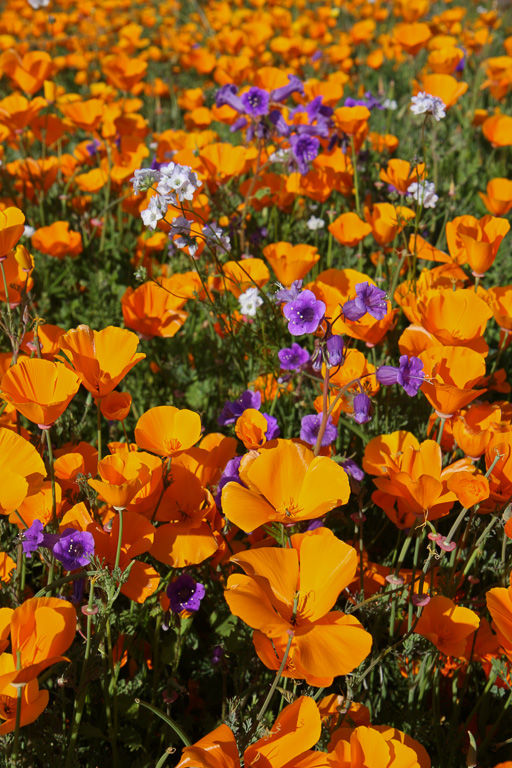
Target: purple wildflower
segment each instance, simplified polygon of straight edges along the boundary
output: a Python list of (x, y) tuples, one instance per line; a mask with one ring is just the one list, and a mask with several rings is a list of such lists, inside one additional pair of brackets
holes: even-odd
[(241, 99), (237, 94), (237, 86), (233, 84), (226, 84), (219, 89), (216, 94), (216, 106), (220, 107), (225, 105), (229, 106), (239, 113), (245, 113), (245, 108)]
[(40, 545), (42, 545), (45, 537), (43, 533), (43, 524), (40, 520), (35, 519), (31, 526), (27, 529), (23, 531), (21, 535), (23, 552), (29, 558), (31, 558), (33, 552), (37, 551)]
[(376, 377), (379, 382), (386, 386), (398, 383), (405, 391), (411, 397), (416, 395), (425, 377), (423, 370), (423, 363), (418, 357), (403, 355), (399, 359), (399, 367), (389, 366), (380, 366), (376, 372)]
[(361, 481), (364, 479), (364, 472), (357, 464), (353, 459), (347, 458), (342, 460), (342, 467), (354, 480)]
[(342, 364), (344, 359), (344, 343), (342, 337), (338, 335), (333, 335), (328, 338), (326, 343), (327, 363), (330, 367), (338, 366)]
[(297, 163), (299, 171), (304, 176), (309, 170), (309, 163), (317, 157), (320, 146), (319, 140), (315, 137), (307, 136), (291, 136), (290, 143), (292, 153)]
[(288, 331), (294, 336), (311, 333), (315, 332), (323, 318), (326, 308), (325, 302), (317, 300), (313, 292), (309, 290), (304, 290), (299, 294), (297, 298), (287, 303), (284, 307), (283, 311), (285, 316), (288, 321)]
[[(315, 445), (317, 440), (323, 416), (322, 414), (316, 414), (303, 417), (301, 423), (300, 439), (311, 445)], [(331, 444), (337, 438), (337, 429), (329, 415), (323, 437), (320, 446), (325, 447)]]
[(289, 96), (296, 92), (297, 92), (304, 96), (304, 87), (300, 79), (296, 75), (290, 74), (288, 76), (289, 84), (275, 89), (270, 94), (270, 99), (274, 102), (283, 102), (287, 100)]
[(353, 321), (359, 320), (367, 313), (377, 320), (381, 320), (387, 315), (387, 305), (384, 291), (366, 282), (355, 285), (356, 294), (356, 298), (348, 301), (342, 306), (342, 311), (346, 319)]
[(222, 659), (224, 655), (224, 651), (222, 647), (222, 646), (217, 645), (213, 650), (211, 656), (211, 664), (215, 666), (215, 665), (219, 664)]
[(302, 288), (302, 279), (293, 281), (293, 283), (289, 289), (284, 288), (281, 284), (277, 283), (280, 285), (280, 289), (275, 293), (274, 298), (275, 303), (287, 303), (296, 299), (299, 295)]
[(245, 112), (252, 117), (259, 117), (268, 114), (269, 110), (269, 106), (270, 96), (268, 92), (255, 86), (254, 86), (241, 96), (241, 100), (245, 109)]
[(305, 527), (304, 531), (309, 531), (316, 530), (316, 529), (324, 527), (324, 525), (322, 521), (318, 520), (313, 520)]
[(310, 358), (308, 351), (304, 349), (298, 344), (295, 341), (290, 348), (284, 348), (279, 351), (278, 354), (281, 369), (288, 370), (296, 370), (309, 362)]
[(354, 413), (354, 419), (357, 424), (363, 424), (371, 420), (370, 409), (371, 411), (371, 399), (364, 393), (360, 393), (355, 396), (353, 403)]
[(218, 423), (222, 426), (226, 426), (234, 423), (245, 410), (251, 408), (258, 410), (261, 406), (261, 394), (247, 389), (238, 400), (232, 401), (227, 401), (224, 406), (218, 419)]
[(195, 612), (199, 610), (201, 601), (205, 595), (205, 589), (204, 585), (196, 581), (188, 574), (184, 573), (168, 586), (166, 592), (170, 602), (170, 610), (176, 613), (180, 613), (185, 610), (189, 612)]
[(81, 531), (71, 528), (66, 528), (57, 542), (53, 545), (53, 554), (55, 558), (61, 562), (65, 570), (70, 571), (88, 565), (91, 558), (94, 554), (95, 543), (92, 534), (86, 531)]
[(221, 511), (222, 507), (221, 500), (222, 490), (227, 483), (232, 482), (236, 482), (243, 486), (243, 484), (239, 476), (239, 470), (242, 458), (237, 456), (236, 456), (227, 463), (223, 473), (219, 481), (214, 499), (217, 506)]
[(264, 418), (266, 419), (268, 428), (265, 434), (266, 440), (269, 441), (277, 438), (280, 434), (280, 429), (278, 425), (277, 418), (268, 414), (263, 413)]

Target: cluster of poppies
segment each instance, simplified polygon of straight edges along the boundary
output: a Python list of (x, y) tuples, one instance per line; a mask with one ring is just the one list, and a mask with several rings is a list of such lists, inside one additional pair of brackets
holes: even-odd
[[(30, 765), (37, 754), (50, 765), (101, 764), (103, 748), (115, 768), (139, 749), (138, 765), (163, 765), (171, 752), (184, 748), (177, 768), (310, 768), (452, 768), (456, 765), (512, 766), (511, 731), (504, 715), (512, 701), (512, 591), (511, 586), (512, 413), (507, 367), (512, 336), (512, 279), (508, 262), (512, 184), (508, 154), (512, 141), (512, 41), (501, 11), (416, 0), (282, 3), (228, 2), (139, 4), (130, 0), (7, 0), (0, 12), (0, 538), (0, 734), (12, 765)], [(73, 312), (79, 304), (86, 318), (89, 304), (115, 307), (110, 321), (95, 327)], [(104, 278), (99, 299), (91, 288), (100, 268)], [(102, 746), (80, 746), (87, 736), (101, 736)], [(71, 307), (60, 281), (74, 292)]]

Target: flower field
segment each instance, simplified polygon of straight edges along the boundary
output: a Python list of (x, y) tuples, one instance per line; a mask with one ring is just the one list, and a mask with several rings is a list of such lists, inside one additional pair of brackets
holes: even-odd
[(512, 9), (510, 4), (419, 0), (81, 0), (5, 0), (0, 6), (0, 750), (5, 768), (456, 768), (512, 768), (512, 258)]

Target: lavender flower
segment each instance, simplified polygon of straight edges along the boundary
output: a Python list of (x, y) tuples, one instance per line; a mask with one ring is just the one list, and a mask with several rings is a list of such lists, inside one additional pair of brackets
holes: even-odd
[(357, 424), (363, 424), (371, 420), (370, 409), (371, 411), (371, 399), (364, 393), (360, 393), (355, 396), (353, 403), (354, 413), (354, 419)]
[(283, 311), (285, 316), (288, 321), (288, 330), (294, 336), (311, 333), (316, 331), (325, 314), (326, 306), (323, 301), (317, 300), (313, 292), (309, 290), (304, 290), (299, 294), (297, 298), (287, 303), (284, 307)]
[[(317, 440), (323, 416), (322, 414), (316, 414), (303, 417), (301, 424), (300, 439), (311, 445), (315, 445)], [(321, 446), (325, 447), (331, 444), (337, 438), (337, 429), (333, 422), (329, 415), (324, 434), (321, 441)]]
[(280, 434), (280, 429), (278, 425), (277, 418), (268, 414), (263, 413), (264, 418), (266, 419), (268, 428), (265, 434), (266, 440), (269, 441), (277, 438)]
[(440, 98), (424, 92), (419, 92), (417, 95), (412, 97), (410, 109), (415, 115), (424, 114), (432, 114), (435, 120), (438, 121), (446, 116), (446, 106)]
[(242, 457), (236, 456), (227, 463), (223, 473), (219, 481), (216, 494), (214, 499), (217, 506), (221, 511), (222, 508), (221, 499), (223, 487), (230, 482), (236, 482), (243, 486), (243, 484), (239, 476), (239, 471)]
[(234, 423), (238, 418), (246, 409), (253, 408), (257, 410), (261, 407), (261, 394), (247, 389), (240, 397), (238, 400), (232, 401), (227, 401), (224, 406), (218, 419), (218, 423), (222, 426), (226, 426)]
[(376, 377), (379, 382), (386, 386), (397, 383), (401, 386), (410, 397), (415, 396), (424, 380), (423, 363), (418, 357), (403, 355), (399, 359), (399, 367), (389, 366), (380, 366), (376, 372)]
[(296, 299), (299, 295), (302, 288), (302, 279), (293, 282), (289, 289), (284, 288), (280, 283), (276, 284), (281, 288), (274, 294), (274, 299), (275, 303), (287, 303)]
[(357, 464), (353, 459), (349, 458), (342, 459), (342, 466), (346, 473), (356, 480), (360, 482), (364, 479), (364, 472)]
[(332, 335), (327, 339), (326, 346), (326, 351), (327, 363), (329, 367), (333, 367), (341, 365), (344, 360), (344, 343), (342, 337), (338, 335)]
[(290, 142), (292, 153), (297, 163), (299, 171), (302, 175), (306, 174), (309, 170), (309, 163), (315, 159), (318, 154), (320, 146), (319, 140), (315, 137), (304, 135), (291, 137)]
[(270, 95), (267, 91), (254, 86), (241, 96), (241, 101), (247, 114), (252, 117), (259, 117), (268, 114), (269, 110)]
[(53, 545), (53, 554), (55, 558), (61, 562), (65, 570), (71, 571), (89, 564), (91, 558), (94, 554), (95, 543), (92, 534), (86, 531), (81, 531), (71, 528), (66, 528), (57, 542)]
[(290, 348), (281, 349), (278, 353), (281, 369), (286, 370), (296, 370), (309, 362), (310, 358), (308, 351), (304, 349), (298, 344), (295, 341)]
[(270, 94), (270, 99), (274, 102), (283, 102), (287, 100), (289, 96), (296, 92), (297, 92), (304, 96), (304, 87), (300, 79), (296, 75), (290, 74), (288, 76), (289, 84), (275, 89)]
[(168, 586), (166, 592), (170, 602), (170, 610), (176, 613), (180, 613), (185, 610), (189, 612), (195, 612), (199, 610), (201, 601), (205, 595), (205, 589), (204, 585), (194, 580), (190, 575), (185, 573), (180, 576)]
[(29, 558), (31, 558), (33, 552), (35, 552), (43, 543), (45, 536), (43, 533), (43, 524), (40, 520), (35, 519), (31, 526), (21, 533), (21, 537), (23, 553)]
[(348, 300), (342, 307), (342, 311), (346, 319), (353, 321), (359, 320), (367, 313), (377, 320), (383, 319), (387, 313), (386, 295), (384, 291), (366, 282), (355, 285), (356, 295), (356, 299)]

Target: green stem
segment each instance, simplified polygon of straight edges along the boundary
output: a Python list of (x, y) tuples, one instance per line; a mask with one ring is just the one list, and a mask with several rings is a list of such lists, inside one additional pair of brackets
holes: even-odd
[(350, 139), (352, 154), (352, 159), (354, 179), (354, 185), (355, 197), (356, 211), (358, 216), (361, 217), (361, 213), (359, 191), (359, 183), (357, 167), (357, 158), (355, 148), (354, 138), (351, 134)]
[(149, 710), (155, 714), (167, 724), (176, 734), (181, 740), (185, 746), (190, 746), (191, 742), (186, 734), (177, 723), (170, 718), (162, 711), (153, 705), (136, 698), (135, 703)]
[(123, 531), (123, 510), (122, 506), (117, 508), (118, 513), (119, 525), (117, 547), (114, 568), (116, 570), (119, 566), (121, 552), (121, 548)]

